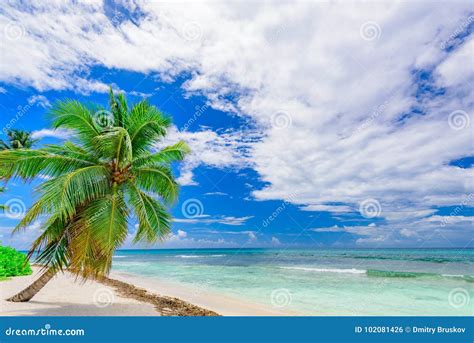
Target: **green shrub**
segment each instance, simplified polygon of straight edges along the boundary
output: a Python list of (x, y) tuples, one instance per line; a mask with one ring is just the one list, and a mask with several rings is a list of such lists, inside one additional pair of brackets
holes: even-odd
[(3, 280), (9, 277), (14, 276), (28, 275), (32, 274), (32, 270), (28, 261), (26, 261), (26, 255), (10, 247), (0, 246), (0, 280)]

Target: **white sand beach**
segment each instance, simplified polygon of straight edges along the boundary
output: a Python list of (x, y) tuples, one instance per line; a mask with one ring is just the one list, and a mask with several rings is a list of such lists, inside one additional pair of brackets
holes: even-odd
[(193, 304), (216, 312), (224, 316), (274, 316), (295, 315), (295, 314), (265, 305), (248, 302), (243, 302), (242, 300), (222, 295), (218, 295), (198, 287), (194, 288), (177, 283), (156, 279), (151, 279), (137, 276), (121, 272), (112, 272), (110, 276), (111, 278), (132, 284), (138, 287), (160, 294), (178, 298)]
[[(38, 276), (39, 268), (33, 267), (34, 273), (28, 276), (14, 277), (8, 280), (0, 282), (0, 316), (157, 316), (161, 315), (158, 305), (147, 300), (139, 301), (132, 296), (128, 296), (112, 285), (90, 280), (83, 282), (67, 272), (56, 275), (30, 302), (18, 303), (9, 302), (4, 300), (26, 287)], [(118, 272), (112, 272), (110, 278), (114, 281), (124, 282), (133, 288), (137, 287), (141, 291), (165, 299), (164, 303), (169, 302), (178, 302), (176, 306), (182, 309), (178, 315), (193, 315), (200, 315), (186, 308), (187, 303), (195, 305), (206, 310), (210, 310), (224, 316), (279, 316), (287, 314), (276, 309), (262, 307), (261, 305), (241, 302), (237, 299), (213, 294), (200, 288), (192, 289), (179, 284), (149, 279)]]
[(112, 287), (106, 286), (96, 281), (88, 281), (84, 283), (79, 280), (75, 281), (75, 277), (68, 273), (59, 274), (53, 279), (29, 302), (17, 303), (9, 302), (5, 300), (32, 283), (38, 275), (39, 268), (33, 266), (34, 274), (27, 276), (14, 277), (9, 280), (0, 282), (0, 316), (155, 316), (160, 315), (151, 304), (147, 304), (131, 299), (120, 296)]

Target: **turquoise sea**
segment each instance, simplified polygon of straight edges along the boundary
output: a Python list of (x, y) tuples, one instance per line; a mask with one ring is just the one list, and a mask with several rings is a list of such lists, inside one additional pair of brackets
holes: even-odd
[(288, 250), (266, 249), (184, 249), (180, 250), (122, 250), (117, 252), (113, 261), (113, 271), (125, 272), (148, 278), (178, 282), (188, 286), (204, 289), (217, 293), (293, 313), (304, 315), (444, 315), (452, 316), (474, 315), (474, 249), (368, 249)]

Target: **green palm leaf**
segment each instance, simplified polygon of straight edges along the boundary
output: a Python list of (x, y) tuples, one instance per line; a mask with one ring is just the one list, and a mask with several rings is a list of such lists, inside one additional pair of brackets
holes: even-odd
[(66, 142), (61, 145), (48, 145), (38, 149), (28, 150), (24, 149), (0, 151), (0, 178), (10, 179), (16, 177), (29, 180), (45, 175), (47, 180), (35, 189), (39, 197), (15, 228), (14, 232), (24, 229), (43, 216), (50, 216), (42, 227), (43, 231), (32, 245), (29, 256), (37, 252), (38, 261), (55, 271), (67, 268), (84, 277), (99, 277), (109, 272), (114, 251), (124, 243), (129, 233), (130, 213), (134, 213), (139, 223), (133, 240), (152, 243), (165, 239), (171, 231), (171, 216), (164, 204), (169, 204), (177, 199), (179, 188), (171, 169), (171, 163), (183, 160), (189, 149), (185, 142), (180, 142), (159, 151), (151, 150), (162, 139), (171, 123), (170, 119), (145, 100), (129, 108), (124, 94), (114, 95), (111, 90), (109, 98), (112, 125), (104, 126), (97, 122), (95, 116), (98, 106), (87, 106), (77, 101), (67, 100), (56, 103), (50, 114), (54, 128), (65, 128), (73, 131), (73, 142)]
[(171, 203), (176, 200), (178, 194), (179, 188), (178, 184), (174, 179), (170, 168), (160, 165), (138, 168), (133, 172), (136, 177), (136, 184), (142, 189), (160, 196), (166, 203)]
[(134, 159), (132, 163), (134, 167), (139, 167), (152, 165), (159, 164), (166, 164), (175, 161), (179, 161), (183, 160), (186, 155), (191, 151), (188, 146), (185, 142), (181, 141), (175, 144), (164, 148), (156, 153), (144, 155)]
[(128, 196), (129, 194), (131, 204), (139, 221), (138, 229), (134, 238), (134, 242), (144, 241), (153, 243), (155, 241), (164, 239), (170, 232), (171, 217), (164, 206), (163, 206), (157, 201), (137, 188), (136, 185), (131, 185), (128, 190)]
[(156, 107), (151, 106), (145, 99), (134, 106), (131, 110), (128, 119), (128, 129), (131, 139), (134, 155), (137, 156), (147, 153), (151, 145), (157, 142), (166, 135), (166, 130), (171, 124), (171, 120), (163, 115)]

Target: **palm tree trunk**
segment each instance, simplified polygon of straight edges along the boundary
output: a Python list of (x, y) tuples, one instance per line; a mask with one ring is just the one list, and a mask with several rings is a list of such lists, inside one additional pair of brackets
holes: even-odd
[(29, 286), (20, 292), (13, 296), (6, 300), (8, 301), (15, 302), (27, 302), (37, 294), (55, 275), (57, 273), (54, 269), (49, 269), (45, 272), (36, 280)]

